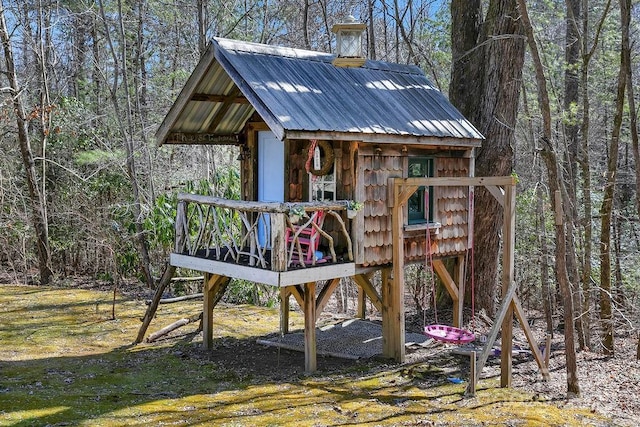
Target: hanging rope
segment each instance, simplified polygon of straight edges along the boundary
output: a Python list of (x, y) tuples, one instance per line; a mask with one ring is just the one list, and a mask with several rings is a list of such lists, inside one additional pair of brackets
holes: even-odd
[(475, 270), (474, 247), (474, 228), (475, 230), (474, 221), (474, 190), (470, 188), (469, 193), (469, 228), (470, 238), (468, 251), (470, 251), (471, 264), (470, 268), (471, 272), (470, 282), (471, 280), (471, 329), (474, 330), (475, 328)]
[[(431, 248), (431, 234), (427, 223), (426, 234), (426, 249), (427, 255), (426, 260), (428, 264), (428, 271), (425, 267), (425, 271), (429, 274), (429, 279), (431, 287), (433, 299), (433, 303), (435, 323), (438, 324), (437, 307), (437, 298), (435, 282), (435, 277), (433, 263), (433, 258)], [(429, 194), (428, 189), (425, 189), (425, 211), (428, 215), (429, 209)]]
[[(425, 334), (436, 340), (447, 343), (464, 344), (472, 341), (476, 338), (473, 333), (460, 328), (442, 325), (438, 324), (436, 298), (437, 300), (431, 246), (431, 241), (429, 228), (427, 226), (427, 259), (431, 267), (432, 286), (433, 292), (434, 310), (435, 324), (423, 327)], [(425, 209), (428, 213), (428, 191), (425, 191)], [(474, 293), (473, 278), (472, 272), (472, 294)], [(470, 215), (473, 209), (470, 205)], [(464, 295), (459, 295), (459, 298), (464, 298)], [(473, 258), (473, 251), (470, 256)]]

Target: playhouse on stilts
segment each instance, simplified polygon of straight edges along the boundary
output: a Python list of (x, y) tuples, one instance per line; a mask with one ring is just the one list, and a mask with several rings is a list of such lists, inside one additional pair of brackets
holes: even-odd
[[(182, 267), (205, 272), (203, 318), (204, 346), (212, 346), (212, 310), (232, 277), (279, 287), (281, 298), (281, 325), (284, 333), (288, 330), (289, 300), (293, 296), (305, 313), (305, 369), (316, 370), (316, 319), (342, 277), (350, 277), (383, 316), (383, 355), (400, 362), (405, 359), (404, 264), (422, 262), (430, 252), (435, 270), (454, 301), (454, 327), (462, 327), (464, 284), (464, 259), (471, 246), (473, 187), (485, 186), (502, 202), (505, 216), (503, 294), (507, 298), (502, 326), (503, 384), (509, 385), (511, 373), (511, 321), (514, 311), (521, 316), (513, 283), (513, 256), (515, 185), (513, 177), (474, 178), (474, 149), (480, 146), (483, 137), (415, 66), (365, 60), (360, 49), (363, 24), (350, 22), (333, 27), (338, 36), (338, 55), (216, 38), (212, 41), (156, 133), (158, 144), (186, 144), (237, 145), (240, 149), (242, 201), (183, 194), (179, 196), (175, 248), (169, 259), (172, 267)], [(382, 288), (379, 293), (370, 281), (371, 273), (381, 270)]]

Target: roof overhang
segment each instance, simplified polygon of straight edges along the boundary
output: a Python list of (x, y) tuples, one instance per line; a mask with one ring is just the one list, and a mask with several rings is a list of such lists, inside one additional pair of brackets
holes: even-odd
[(359, 141), (377, 143), (394, 143), (460, 147), (479, 147), (483, 137), (446, 99), (426, 78), (417, 67), (373, 61), (358, 69), (342, 69), (331, 64), (333, 58), (330, 54), (222, 39), (214, 39), (191, 74), (156, 133), (157, 144), (197, 144), (238, 145), (244, 142), (242, 133), (247, 123), (258, 114), (278, 139), (326, 139)]

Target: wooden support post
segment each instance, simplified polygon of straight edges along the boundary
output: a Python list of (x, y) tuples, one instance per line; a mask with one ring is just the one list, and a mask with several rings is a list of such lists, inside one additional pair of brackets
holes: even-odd
[(541, 353), (536, 340), (526, 318), (526, 315), (517, 295), (514, 295), (512, 304), (516, 315), (528, 341), (533, 355), (543, 376), (543, 381), (550, 381), (550, 375), (547, 364), (545, 364), (544, 359)]
[(477, 384), (476, 365), (476, 352), (471, 350), (470, 355), (470, 367), (469, 382), (468, 387), (465, 393), (467, 395), (474, 397), (476, 393)]
[(282, 335), (289, 333), (289, 323), (290, 303), (290, 299), (291, 293), (286, 286), (285, 287), (280, 288), (280, 331)]
[(211, 289), (211, 284), (216, 276), (209, 273), (204, 273), (204, 282), (202, 286), (203, 299), (202, 310), (202, 346), (210, 351), (213, 346), (213, 293)]
[(405, 329), (404, 306), (404, 235), (403, 231), (404, 221), (404, 201), (400, 196), (399, 187), (394, 184), (394, 198), (395, 204), (392, 210), (392, 238), (394, 243), (392, 248), (393, 254), (393, 276), (391, 282), (391, 287), (388, 293), (388, 299), (383, 299), (383, 303), (386, 308), (386, 317), (383, 310), (383, 323), (388, 323), (386, 341), (383, 337), (383, 344), (386, 342), (387, 346), (384, 352), (385, 356), (390, 356), (397, 362), (404, 362), (405, 358)]
[[(509, 288), (515, 280), (514, 270), (515, 226), (515, 206), (516, 202), (515, 193), (515, 185), (505, 185), (504, 202), (503, 243), (503, 260), (502, 289), (503, 295), (507, 295)], [(508, 308), (502, 323), (501, 348), (501, 387), (510, 387), (512, 383), (512, 353), (513, 345), (512, 341), (513, 333), (513, 320), (514, 316), (513, 305), (508, 301)]]
[(368, 277), (365, 275), (360, 274), (353, 277), (353, 280), (357, 283), (364, 294), (364, 299), (368, 296), (375, 308), (382, 314), (383, 299), (378, 293)]
[(503, 300), (493, 325), (489, 333), (482, 352), (477, 362), (476, 377), (476, 382), (477, 382), (484, 366), (491, 352), (504, 319), (512, 304), (513, 298), (517, 287), (514, 281), (512, 282), (503, 298)]
[(363, 320), (366, 318), (366, 294), (364, 290), (361, 286), (358, 286), (357, 304), (357, 308), (356, 317), (357, 317)]
[(216, 276), (209, 273), (204, 273), (203, 294), (203, 317), (202, 321), (203, 327), (203, 347), (208, 350), (212, 350), (213, 338), (213, 319), (212, 315), (213, 307), (213, 299), (214, 297), (211, 284), (215, 281)]
[(550, 361), (551, 345), (551, 335), (547, 334), (545, 338), (545, 346), (544, 359), (545, 365), (548, 369)]
[(317, 359), (316, 354), (317, 350), (316, 345), (316, 321), (315, 282), (309, 282), (304, 285), (304, 303), (303, 307), (305, 324), (304, 327), (305, 354), (305, 372), (314, 372), (317, 368)]
[(213, 344), (213, 310), (222, 297), (225, 291), (227, 286), (231, 279), (228, 277), (209, 273), (205, 273), (204, 277), (203, 292), (204, 296), (203, 301), (203, 316), (202, 320), (203, 328), (203, 346), (207, 349), (211, 349)]
[(328, 302), (330, 297), (341, 282), (341, 278), (334, 278), (327, 281), (320, 292), (316, 301), (316, 320), (320, 315)]
[(404, 278), (404, 208), (408, 200), (421, 184), (417, 184), (415, 180), (408, 184), (409, 179), (388, 178), (388, 187), (393, 195), (390, 201), (392, 205), (392, 250), (392, 279), (384, 280), (385, 273), (383, 269), (383, 308), (382, 312), (383, 322), (383, 356), (392, 358), (397, 362), (405, 362), (405, 323), (404, 300), (405, 287)]
[(286, 225), (285, 214), (281, 213), (269, 213), (270, 220), (271, 240), (271, 259), (272, 271), (277, 271), (279, 272), (286, 271), (287, 267), (287, 255), (285, 233)]
[(133, 343), (137, 344), (142, 342), (149, 325), (154, 317), (163, 293), (165, 289), (169, 284), (176, 270), (175, 266), (168, 265), (165, 270), (161, 279), (157, 286), (154, 296), (145, 313), (142, 324), (140, 328), (136, 339)]

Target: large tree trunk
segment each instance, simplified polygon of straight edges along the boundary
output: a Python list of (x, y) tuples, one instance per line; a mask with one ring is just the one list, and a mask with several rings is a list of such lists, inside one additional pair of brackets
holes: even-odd
[[(481, 0), (453, 0), (451, 5), (452, 19), (452, 43), (453, 63), (449, 99), (487, 137), (476, 156), (476, 176), (500, 176), (512, 173), (514, 132), (518, 108), (518, 102), (524, 58), (524, 40), (515, 0), (491, 0), (486, 16), (482, 21)], [(493, 313), (498, 273), (498, 258), (503, 216), (495, 214), (502, 209), (495, 198), (482, 187), (476, 190), (474, 228), (476, 301), (477, 307)]]
[(13, 56), (11, 43), (6, 23), (3, 4), (0, 2), (0, 40), (3, 46), (6, 69), (5, 73), (9, 81), (9, 92), (12, 98), (18, 133), (18, 139), (23, 163), (25, 170), (25, 175), (31, 203), (32, 217), (37, 242), (40, 283), (44, 285), (51, 281), (53, 274), (51, 263), (51, 255), (48, 234), (48, 226), (46, 218), (46, 201), (38, 186), (38, 179), (28, 131), (25, 110), (21, 100), (21, 89), (17, 77)]

